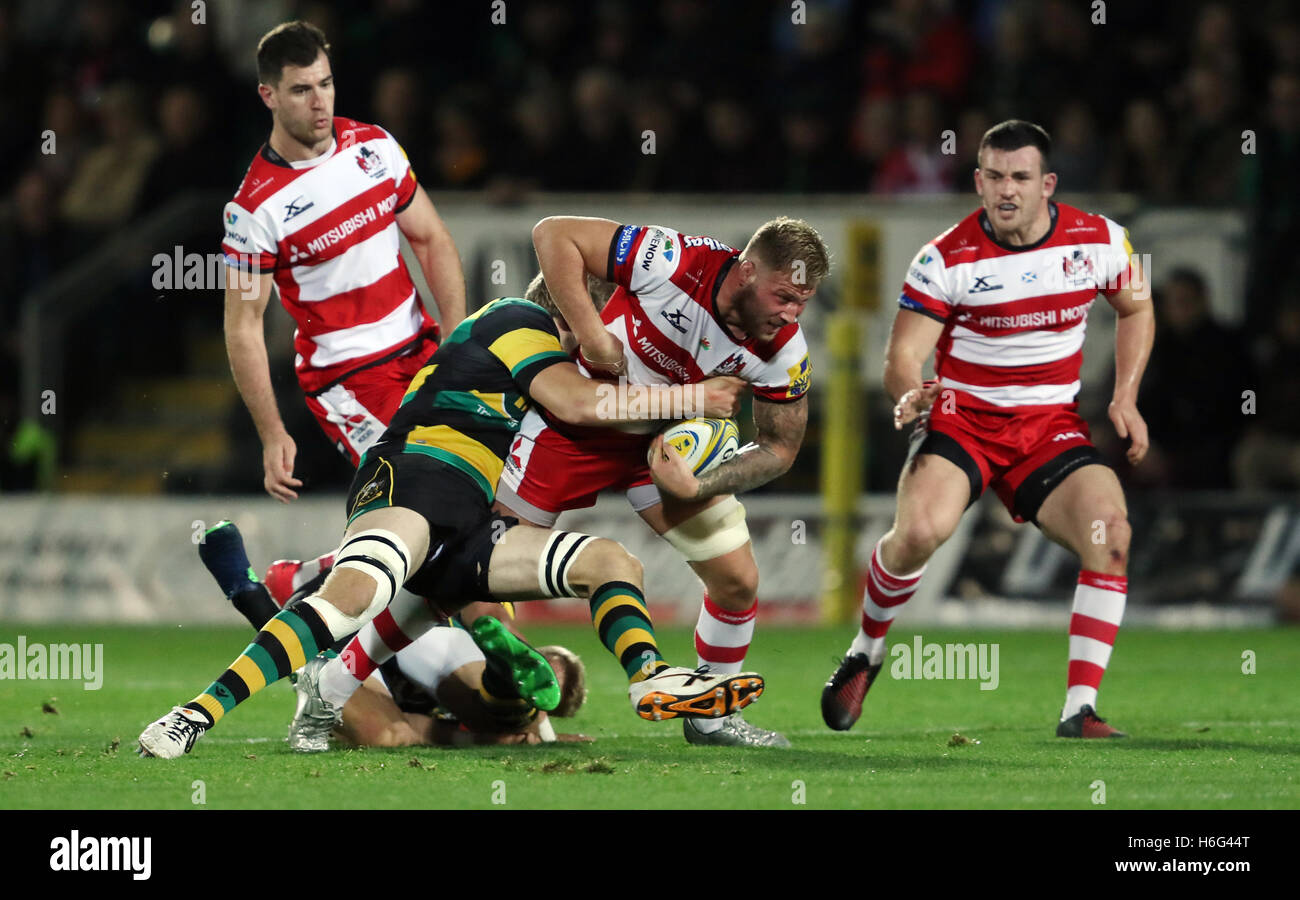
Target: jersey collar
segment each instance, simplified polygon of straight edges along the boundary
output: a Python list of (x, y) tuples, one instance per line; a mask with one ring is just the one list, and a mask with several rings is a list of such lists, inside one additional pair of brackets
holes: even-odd
[(984, 209), (980, 210), (978, 219), (981, 227), (988, 240), (998, 247), (1011, 252), (1021, 252), (1035, 249), (1041, 246), (1051, 238), (1054, 233), (1058, 217), (1058, 209), (1056, 203), (1049, 200), (1049, 227), (1047, 231), (1040, 239), (1029, 245), (1017, 246), (1004, 243), (997, 238)]
[(291, 162), (285, 159), (270, 146), (269, 139), (262, 147), (262, 157), (267, 161), (278, 166), (297, 170), (312, 168), (322, 163), (333, 155), (337, 147), (337, 130), (332, 128), (332, 137), (330, 146), (318, 156), (307, 160)]

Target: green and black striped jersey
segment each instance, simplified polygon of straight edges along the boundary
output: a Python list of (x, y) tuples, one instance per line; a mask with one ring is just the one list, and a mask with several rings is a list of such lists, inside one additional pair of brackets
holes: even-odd
[(532, 400), (528, 390), (534, 377), (550, 366), (571, 361), (561, 347), (555, 323), (542, 307), (519, 298), (500, 298), (489, 303), (460, 323), (412, 380), (400, 406), (380, 441), (367, 453), (367, 458), (401, 447), (401, 452), (426, 454), (449, 465), (473, 480), (491, 502), (514, 436)]

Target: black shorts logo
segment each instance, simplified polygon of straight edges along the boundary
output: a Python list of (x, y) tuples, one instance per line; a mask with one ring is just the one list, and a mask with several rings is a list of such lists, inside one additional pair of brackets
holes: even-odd
[(353, 514), (368, 504), (380, 498), (384, 493), (386, 486), (387, 478), (383, 476), (376, 476), (358, 491), (352, 510)]

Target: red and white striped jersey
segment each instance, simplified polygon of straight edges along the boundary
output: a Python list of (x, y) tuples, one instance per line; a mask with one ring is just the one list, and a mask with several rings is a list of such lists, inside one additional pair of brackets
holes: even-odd
[(667, 227), (623, 225), (614, 235), (609, 254), (609, 279), (618, 286), (601, 314), (607, 330), (620, 338), (626, 350), (629, 382), (640, 384), (691, 384), (717, 374), (733, 375), (749, 382), (756, 397), (773, 402), (790, 402), (803, 396), (811, 386), (807, 344), (797, 322), (783, 327), (771, 341), (736, 340), (717, 314), (716, 295), (727, 273), (740, 257), (738, 251), (710, 237), (685, 235)]
[(382, 128), (336, 116), (332, 146), (318, 158), (289, 163), (265, 144), (250, 166), (233, 200), (225, 206), (223, 251), (228, 265), (272, 273), (283, 305), (296, 322), (295, 366), (302, 388), (310, 394), (346, 374), (438, 332), (436, 323), (424, 308), (400, 253), (396, 215), (412, 201), (418, 185), (401, 145)]
[(981, 208), (923, 247), (911, 265), (898, 304), (946, 324), (936, 348), (935, 372), (944, 387), (968, 394), (973, 406), (989, 408), (1037, 407), (1072, 404), (1080, 388), (1079, 372), (1088, 311), (1099, 291), (1109, 296), (1129, 285), (1131, 248), (1126, 231), (1110, 219), (1062, 204), (1050, 203), (1051, 225), (1046, 235), (1032, 246), (1014, 247), (998, 242)]

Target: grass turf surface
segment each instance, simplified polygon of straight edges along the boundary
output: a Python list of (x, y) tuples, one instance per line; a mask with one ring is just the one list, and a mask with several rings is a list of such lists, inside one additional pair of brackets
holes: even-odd
[[(248, 629), (0, 626), (0, 642), (104, 644), (103, 688), (90, 692), (74, 681), (0, 680), (0, 808), (193, 808), (200, 780), (207, 808), (501, 808), (596, 808), (792, 809), (805, 808), (1095, 808), (1096, 780), (1104, 781), (1106, 808), (1297, 808), (1300, 804), (1300, 648), (1294, 631), (1164, 632), (1122, 629), (1102, 694), (1101, 713), (1133, 737), (1120, 741), (1066, 741), (1053, 736), (1063, 692), (1067, 642), (1061, 633), (921, 631), (925, 642), (998, 643), (998, 687), (981, 691), (977, 680), (899, 680), (886, 667), (865, 703), (863, 719), (849, 733), (832, 733), (820, 722), (819, 693), (852, 629), (760, 629), (747, 663), (767, 677), (767, 692), (746, 714), (753, 723), (784, 731), (795, 745), (790, 751), (686, 746), (679, 722), (645, 723), (632, 713), (618, 667), (587, 628), (528, 627), (534, 644), (563, 643), (582, 655), (589, 671), (590, 699), (575, 719), (556, 720), (557, 730), (590, 734), (595, 743), (517, 747), (364, 749), (305, 756), (290, 754), (282, 739), (294, 705), (288, 682), (270, 687), (231, 714), (180, 761), (144, 760), (134, 755), (135, 737), (148, 722), (202, 690), (249, 641)], [(663, 629), (660, 640), (670, 659), (694, 660), (689, 630)], [(891, 636), (895, 644), (910, 644), (914, 633), (899, 626)], [(1242, 674), (1245, 650), (1254, 651), (1256, 674)], [(951, 743), (956, 732), (972, 742)]]

